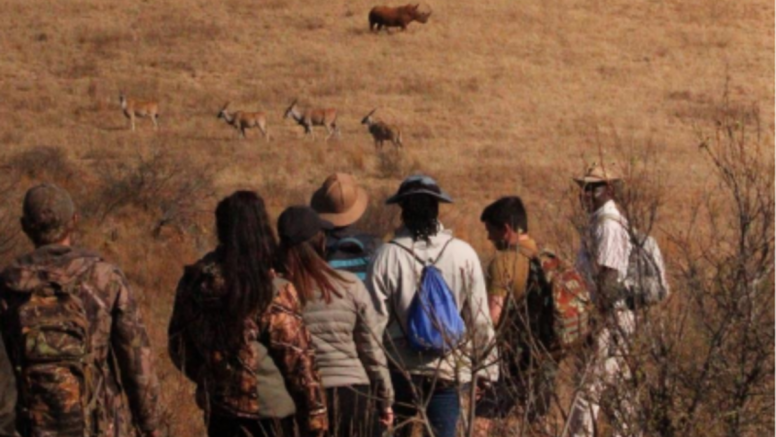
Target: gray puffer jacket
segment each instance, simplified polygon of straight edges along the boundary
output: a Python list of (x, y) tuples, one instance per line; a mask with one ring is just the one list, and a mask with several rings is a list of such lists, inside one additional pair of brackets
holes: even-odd
[(393, 402), (393, 390), (381, 341), (375, 334), (377, 326), (376, 314), (370, 297), (363, 283), (354, 274), (340, 270), (336, 270), (347, 282), (332, 280), (342, 298), (332, 294), (332, 301), (328, 304), (317, 294), (316, 298), (307, 302), (303, 312), (304, 320), (312, 336), (316, 354), (316, 359), (325, 389), (350, 385), (368, 385), (372, 383), (376, 388), (376, 394), (382, 407), (390, 406)]

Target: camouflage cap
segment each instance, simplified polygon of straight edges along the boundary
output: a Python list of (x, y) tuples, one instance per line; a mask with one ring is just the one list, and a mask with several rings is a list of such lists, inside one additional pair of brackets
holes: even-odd
[(71, 197), (67, 191), (53, 184), (41, 184), (28, 190), (25, 196), (23, 204), (23, 218), (27, 232), (39, 240), (46, 242), (53, 242), (64, 237), (68, 226), (75, 214), (75, 206)]

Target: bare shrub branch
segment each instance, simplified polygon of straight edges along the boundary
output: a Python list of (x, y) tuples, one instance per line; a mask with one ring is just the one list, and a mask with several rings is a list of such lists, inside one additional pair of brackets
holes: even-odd
[(183, 231), (195, 224), (197, 215), (210, 212), (207, 208), (215, 193), (213, 182), (216, 170), (212, 165), (196, 163), (186, 157), (176, 156), (164, 151), (156, 151), (147, 158), (139, 155), (133, 162), (113, 164), (106, 162), (96, 167), (101, 189), (95, 193), (84, 208), (85, 212), (94, 216), (102, 223), (109, 217), (128, 207), (138, 208), (153, 215), (152, 233), (158, 236), (162, 229), (168, 226)]

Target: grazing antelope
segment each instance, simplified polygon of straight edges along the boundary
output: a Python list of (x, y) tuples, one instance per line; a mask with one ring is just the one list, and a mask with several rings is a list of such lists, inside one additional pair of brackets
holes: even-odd
[(408, 24), (413, 21), (417, 21), (425, 24), (430, 16), (432, 12), (420, 12), (419, 9), (420, 4), (413, 5), (408, 3), (407, 5), (398, 7), (380, 6), (376, 6), (370, 10), (369, 17), (370, 31), (374, 31), (379, 32), (384, 26), (388, 32), (388, 27), (401, 27), (402, 31), (406, 30)]
[(217, 116), (218, 119), (223, 119), (229, 124), (233, 126), (240, 133), (242, 138), (246, 139), (246, 129), (255, 127), (259, 129), (268, 142), (270, 138), (267, 128), (266, 119), (266, 114), (263, 112), (253, 112), (235, 111), (234, 113), (230, 113), (226, 110), (231, 102), (227, 102), (220, 111)]
[(159, 116), (158, 103), (155, 101), (143, 101), (132, 99), (128, 99), (121, 91), (119, 98), (121, 107), (125, 116), (130, 119), (131, 125), (131, 130), (135, 132), (135, 118), (150, 118), (153, 122), (155, 131), (158, 129), (158, 120)]
[(376, 150), (382, 150), (383, 142), (387, 140), (393, 142), (395, 149), (403, 148), (401, 128), (389, 125), (380, 120), (373, 119), (372, 116), (376, 110), (376, 107), (362, 119), (361, 123), (368, 126), (369, 132), (373, 137)]
[(336, 122), (337, 116), (337, 110), (332, 108), (320, 108), (300, 110), (297, 106), (297, 99), (295, 99), (285, 112), (284, 118), (288, 118), (292, 117), (298, 124), (304, 127), (305, 131), (305, 135), (310, 134), (312, 139), (314, 139), (313, 126), (323, 126), (327, 131), (326, 141), (335, 133), (339, 132)]

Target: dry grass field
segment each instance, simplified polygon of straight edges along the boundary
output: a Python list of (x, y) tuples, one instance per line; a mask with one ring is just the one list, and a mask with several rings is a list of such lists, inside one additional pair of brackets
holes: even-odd
[[(478, 219), (482, 208), (500, 195), (516, 193), (527, 201), (533, 234), (570, 254), (576, 237), (567, 217), (574, 203), (571, 176), (584, 170), (586, 162), (605, 160), (647, 167), (664, 195), (655, 233), (661, 241), (689, 221), (689, 203), (714, 192), (709, 161), (698, 151), (702, 136), (711, 134), (717, 115), (732, 107), (747, 122), (761, 121), (763, 160), (773, 161), (774, 103), (774, 3), (766, 0), (541, 0), (443, 1), (428, 4), (434, 11), (427, 25), (412, 23), (406, 32), (371, 34), (366, 15), (374, 3), (363, 0), (316, 2), (293, 0), (191, 0), (114, 2), (75, 0), (65, 2), (0, 0), (0, 151), (5, 214), (15, 226), (21, 193), (33, 183), (51, 179), (71, 189), (85, 213), (79, 241), (98, 249), (125, 269), (141, 301), (158, 355), (166, 419), (172, 435), (199, 435), (201, 426), (189, 384), (171, 367), (164, 348), (174, 289), (184, 264), (195, 261), (212, 243), (212, 211), (217, 200), (237, 188), (255, 189), (267, 199), (275, 215), (289, 204), (305, 202), (327, 175), (335, 171), (352, 172), (374, 197), (368, 226), (388, 230), (396, 211), (383, 215), (378, 203), (407, 175), (421, 170), (435, 177), (457, 202), (443, 210), (443, 221), (487, 258), (490, 249)], [(341, 135), (324, 144), (322, 128), (314, 142), (304, 138), (302, 127), (281, 116), (294, 97), (303, 105), (338, 108)], [(245, 140), (215, 115), (227, 100), (233, 110), (266, 111), (273, 140), (267, 143), (254, 128)], [(379, 155), (360, 119), (374, 107), (379, 117), (403, 127), (405, 148), (399, 155), (388, 147)], [(134, 134), (118, 105), (120, 89), (132, 98), (158, 100), (161, 115), (158, 133), (149, 119), (139, 119)], [(4, 254), (4, 260), (29, 248), (21, 238)], [(666, 243), (668, 258), (676, 250)]]

